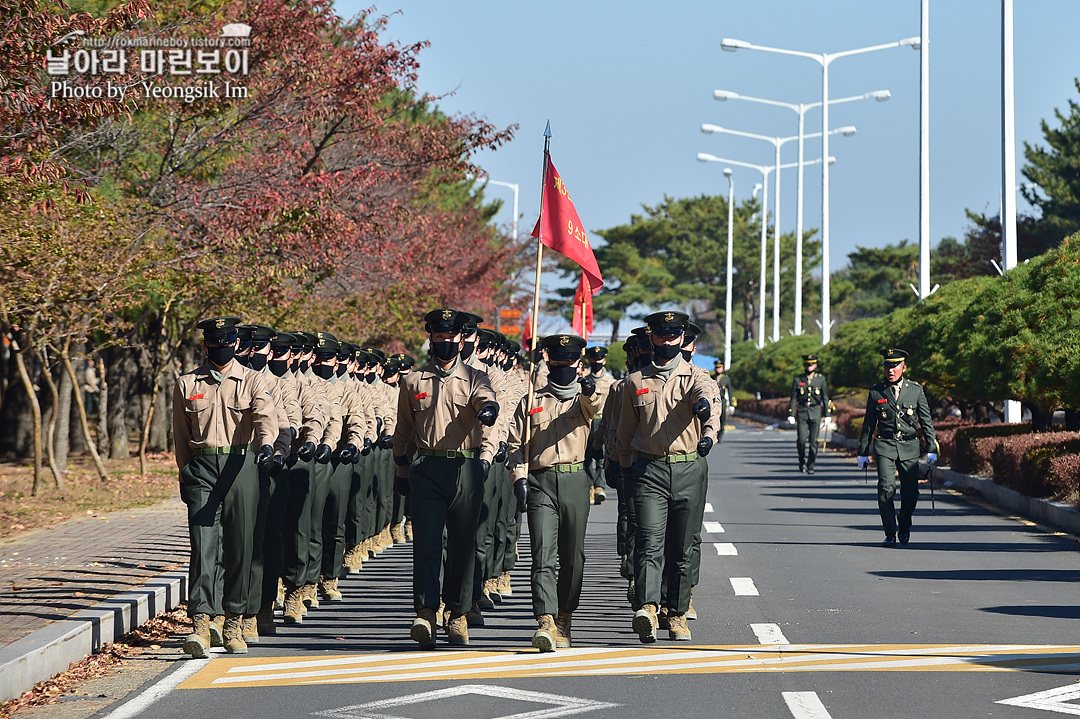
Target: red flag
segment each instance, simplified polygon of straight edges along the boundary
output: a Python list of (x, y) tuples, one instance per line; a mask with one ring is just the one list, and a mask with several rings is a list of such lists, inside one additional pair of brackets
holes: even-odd
[(533, 237), (538, 237), (544, 245), (558, 252), (581, 266), (593, 293), (599, 292), (603, 285), (603, 279), (587, 236), (566, 188), (549, 156), (547, 162), (542, 199), (541, 217), (531, 233)]
[(575, 295), (572, 328), (573, 332), (587, 340), (589, 335), (593, 330), (593, 312), (591, 287), (587, 276), (583, 273)]
[[(526, 315), (523, 326), (522, 347), (528, 349), (530, 340), (532, 335), (532, 324), (530, 315)], [(529, 355), (531, 359), (531, 352), (528, 352)]]

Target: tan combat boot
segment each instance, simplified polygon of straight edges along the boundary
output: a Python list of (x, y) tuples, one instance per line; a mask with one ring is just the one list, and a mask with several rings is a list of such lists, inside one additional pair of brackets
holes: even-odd
[(309, 609), (319, 609), (320, 603), (317, 594), (317, 588), (315, 583), (304, 584), (302, 596), (304, 605)]
[(225, 652), (232, 654), (246, 654), (248, 650), (248, 646), (244, 640), (243, 633), (243, 615), (226, 612), (225, 620), (222, 632), (223, 634)]
[(606, 500), (606, 494), (605, 490), (602, 486), (594, 487), (594, 503), (598, 505), (602, 503)]
[(404, 523), (404, 535), (407, 541), (412, 541), (413, 537), (413, 530), (412, 523), (411, 519), (407, 519)]
[(590, 485), (589, 492), (589, 504), (591, 505), (596, 504), (596, 487)]
[(209, 630), (210, 636), (210, 647), (219, 647), (223, 646), (223, 628), (225, 621), (224, 615), (212, 615), (210, 622)]
[(243, 615), (241, 625), (241, 633), (243, 641), (247, 644), (259, 643), (260, 639), (257, 623), (258, 625), (257, 615)]
[(669, 639), (677, 641), (691, 641), (691, 633), (687, 625), (685, 614), (677, 613), (669, 613), (668, 618), (668, 623)]
[(389, 524), (380, 532), (380, 553), (394, 544), (390, 533)]
[(434, 648), (435, 642), (436, 612), (429, 608), (422, 608), (417, 611), (417, 615), (412, 624), (410, 631), (410, 637), (415, 641), (423, 648)]
[(338, 580), (336, 577), (332, 578), (321, 577), (318, 587), (324, 601), (331, 602), (339, 602), (343, 601), (343, 595), (338, 589), (337, 584)]
[(661, 630), (666, 630), (669, 626), (669, 615), (667, 607), (661, 607), (657, 614), (657, 628)]
[(279, 577), (277, 588), (277, 592), (273, 606), (274, 610), (284, 610), (285, 588), (283, 582)]
[(401, 523), (396, 523), (391, 526), (390, 531), (392, 542), (395, 544), (402, 544), (406, 542), (405, 536), (402, 527)]
[(498, 593), (504, 598), (508, 597), (512, 595), (512, 591), (510, 574), (508, 571), (502, 572), (498, 578), (497, 585)]
[(483, 590), (486, 596), (490, 599), (492, 603), (500, 603), (503, 598), (498, 587), (498, 577), (492, 577), (484, 581)]
[(183, 645), (183, 651), (189, 654), (194, 658), (208, 658), (211, 644), (210, 629), (210, 614), (197, 614), (192, 619), (193, 631), (185, 639)]
[(632, 624), (633, 631), (637, 633), (642, 643), (652, 643), (656, 641), (656, 635), (658, 623), (657, 616), (657, 608), (655, 604), (648, 603), (635, 612)]
[(474, 602), (482, 611), (486, 611), (494, 609), (494, 602), (489, 592), (490, 584), (486, 579), (482, 584), (481, 597)]
[(285, 624), (301, 624), (303, 620), (303, 587), (290, 588), (286, 593), (284, 603), (283, 620)]
[(445, 603), (440, 597), (440, 604), (436, 614), (436, 626), (441, 628), (447, 625), (449, 618), (449, 611), (445, 608)]
[(361, 556), (365, 561), (374, 558), (375, 555), (373, 538), (369, 536), (362, 544)]
[(560, 610), (555, 620), (556, 632), (556, 648), (571, 648), (571, 627), (572, 613)]
[(347, 550), (344, 556), (344, 565), (347, 569), (349, 574), (357, 574), (361, 570), (363, 562), (361, 555), (361, 549), (359, 545), (354, 545)]
[(446, 628), (447, 631), (449, 644), (455, 646), (465, 646), (469, 645), (468, 624), (465, 613), (451, 612)]
[(263, 636), (276, 635), (276, 627), (274, 619), (274, 603), (265, 602), (261, 605), (259, 613), (256, 616), (258, 634)]
[(537, 617), (537, 621), (538, 627), (532, 638), (532, 646), (542, 652), (554, 652), (557, 646), (556, 642), (557, 628), (554, 620), (551, 614), (545, 614)]
[(698, 616), (693, 604), (693, 588), (692, 586), (688, 609), (684, 616), (688, 620), (697, 620)]
[(479, 606), (478, 602), (474, 601), (469, 611), (465, 615), (467, 626), (474, 627), (485, 625), (485, 619)]

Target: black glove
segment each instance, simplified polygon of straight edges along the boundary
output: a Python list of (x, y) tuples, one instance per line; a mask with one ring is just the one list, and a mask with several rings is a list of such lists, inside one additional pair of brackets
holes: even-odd
[(398, 493), (403, 496), (408, 496), (410, 492), (410, 481), (408, 476), (397, 476), (395, 479), (395, 488)]
[(314, 454), (314, 459), (317, 463), (324, 464), (328, 463), (332, 455), (332, 451), (329, 445), (324, 444), (320, 444)]
[(713, 441), (711, 437), (703, 436), (697, 444), (697, 451), (698, 455), (703, 457), (708, 455), (713, 446)]
[(700, 398), (693, 406), (693, 413), (703, 422), (709, 419), (711, 412), (711, 407), (709, 401), (704, 398)]
[(372, 452), (373, 445), (370, 439), (364, 437), (363, 448), (359, 452), (362, 456), (367, 456)]
[(410, 458), (406, 455), (393, 455), (393, 459), (396, 466), (407, 467), (411, 464)]
[(605, 468), (605, 482), (608, 487), (613, 489), (620, 490), (622, 482), (622, 471), (620, 465), (616, 462), (612, 462)]
[(518, 512), (523, 513), (527, 512), (528, 504), (528, 499), (530, 491), (527, 478), (522, 478), (515, 481), (513, 486), (514, 494), (517, 500), (517, 506)]
[(392, 449), (393, 445), (393, 439), (392, 435), (382, 435), (378, 441), (378, 446), (382, 449)]
[(586, 397), (590, 397), (595, 393), (596, 387), (596, 383), (594, 378), (590, 376), (579, 378), (578, 382), (581, 387), (581, 394)]
[(376, 427), (377, 433), (381, 433), (381, 430), (383, 425), (383, 421), (381, 417), (376, 417)]
[(353, 444), (349, 444), (344, 448), (338, 451), (338, 458), (341, 463), (352, 463), (359, 450)]
[(275, 455), (273, 458), (269, 467), (266, 471), (272, 477), (276, 477), (281, 472), (285, 465), (285, 458), (281, 455)]
[(494, 425), (498, 415), (499, 407), (498, 403), (488, 402), (476, 415), (477, 420), (482, 424), (489, 427)]
[(480, 463), (483, 478), (486, 482), (489, 476), (491, 464), (488, 460), (482, 459), (481, 458)]
[(504, 463), (507, 459), (507, 455), (508, 447), (506, 442), (500, 442), (498, 449), (493, 458), (494, 462), (500, 464)]
[(255, 462), (258, 467), (264, 471), (268, 470), (273, 457), (273, 447), (270, 445), (263, 445), (255, 456)]
[(314, 443), (310, 442), (306, 442), (298, 449), (297, 454), (299, 460), (306, 462), (312, 460), (313, 457), (316, 451), (316, 447)]

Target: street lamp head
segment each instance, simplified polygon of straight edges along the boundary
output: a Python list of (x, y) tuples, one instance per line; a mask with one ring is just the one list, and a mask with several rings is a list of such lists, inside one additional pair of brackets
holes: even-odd
[(703, 162), (715, 161), (719, 161), (719, 158), (713, 155), (706, 153), (697, 153), (697, 160)]
[(830, 166), (836, 163), (836, 157), (834, 156), (830, 156), (829, 159), (829, 164)]
[(848, 137), (852, 136), (856, 134), (857, 130), (855, 126), (845, 126), (838, 129), (843, 136)]
[(723, 90), (715, 90), (713, 94), (715, 99), (719, 101), (725, 101), (731, 99), (735, 99), (739, 98), (739, 94), (734, 92)]
[(703, 134), (711, 134), (715, 132), (723, 132), (723, 128), (719, 126), (712, 124), (705, 123), (707, 124), (702, 124), (700, 129)]
[(726, 177), (731, 178), (733, 174), (733, 170), (730, 168), (724, 168), (723, 173)]
[(722, 38), (721, 45), (722, 50), (732, 52), (736, 51), (738, 49), (743, 49), (751, 47), (751, 44), (748, 42), (730, 38)]
[(920, 36), (915, 36), (900, 40), (899, 43), (900, 46), (909, 46), (916, 50), (920, 50), (922, 41)]
[(889, 100), (891, 97), (891, 92), (888, 90), (881, 90), (868, 93), (864, 96), (868, 99), (871, 98), (879, 102), (883, 102)]
[(752, 198), (756, 199), (758, 194), (763, 188), (763, 183), (756, 183), (753, 189)]

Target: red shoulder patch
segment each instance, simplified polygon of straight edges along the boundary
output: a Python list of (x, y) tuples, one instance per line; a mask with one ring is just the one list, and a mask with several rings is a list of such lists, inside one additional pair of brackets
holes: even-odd
[(532, 415), (543, 411), (544, 409), (542, 406), (540, 407), (536, 407), (529, 410), (529, 415)]
[(423, 399), (428, 397), (428, 393), (426, 392), (422, 392), (415, 395), (414, 394), (414, 399), (418, 400)]
[(641, 395), (646, 394), (650, 392), (650, 390), (648, 387), (644, 388), (643, 388), (636, 390), (636, 395)]
[(205, 397), (205, 393), (201, 393), (199, 394), (190, 396), (188, 401), (202, 399)]
[(885, 398), (881, 398), (883, 399), (878, 399), (877, 402), (879, 404), (887, 403), (889, 401)]
[(805, 386), (806, 383), (804, 382), (799, 382), (799, 386)]

